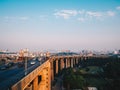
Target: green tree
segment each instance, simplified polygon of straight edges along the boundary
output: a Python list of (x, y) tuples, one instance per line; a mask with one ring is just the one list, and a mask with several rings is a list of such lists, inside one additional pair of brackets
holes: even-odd
[(64, 76), (63, 82), (64, 84), (64, 88), (65, 86), (68, 90), (71, 89), (78, 89), (83, 88), (85, 82), (84, 78), (80, 75), (74, 73), (73, 70), (74, 69), (68, 69), (66, 74)]
[(111, 62), (107, 64), (104, 70), (105, 71), (105, 75), (109, 78), (115, 78), (113, 79), (118, 78), (119, 78), (120, 74), (120, 62)]

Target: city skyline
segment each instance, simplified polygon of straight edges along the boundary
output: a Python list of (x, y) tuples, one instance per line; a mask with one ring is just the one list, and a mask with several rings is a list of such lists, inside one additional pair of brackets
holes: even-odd
[(76, 51), (84, 49), (93, 50), (111, 50), (120, 49), (120, 34), (119, 36), (120, 30), (120, 1), (116, 0), (28, 0), (1, 0), (0, 3), (0, 44), (0, 50), (2, 49), (3, 50), (7, 49), (11, 51), (17, 51), (24, 48), (27, 48), (33, 51), (40, 50), (67, 50)]

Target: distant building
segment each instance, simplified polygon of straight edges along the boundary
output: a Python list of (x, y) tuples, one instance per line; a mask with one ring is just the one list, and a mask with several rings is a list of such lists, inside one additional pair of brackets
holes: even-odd
[(114, 54), (118, 54), (119, 53), (116, 49), (114, 52)]

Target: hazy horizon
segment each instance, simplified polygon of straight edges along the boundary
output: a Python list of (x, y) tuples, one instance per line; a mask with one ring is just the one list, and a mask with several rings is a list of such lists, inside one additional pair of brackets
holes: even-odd
[(85, 49), (86, 50), (111, 50), (120, 49), (120, 34), (119, 36), (120, 30), (120, 1), (118, 0), (28, 0), (0, 0), (0, 50), (5, 50), (7, 49), (11, 51), (17, 51), (21, 49), (27, 48), (32, 51), (45, 50), (67, 50), (76, 51)]

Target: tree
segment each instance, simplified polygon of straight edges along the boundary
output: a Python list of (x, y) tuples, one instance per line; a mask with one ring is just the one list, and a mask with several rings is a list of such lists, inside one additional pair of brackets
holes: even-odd
[(120, 62), (111, 62), (107, 64), (106, 65), (106, 66), (104, 70), (105, 71), (105, 75), (109, 78), (115, 78), (113, 79), (118, 78), (119, 78), (120, 74)]
[(64, 82), (64, 87), (68, 89), (68, 90), (71, 89), (78, 89), (83, 88), (85, 82), (84, 78), (80, 75), (74, 73), (73, 70), (74, 69), (68, 69), (66, 74), (64, 75), (63, 84)]

